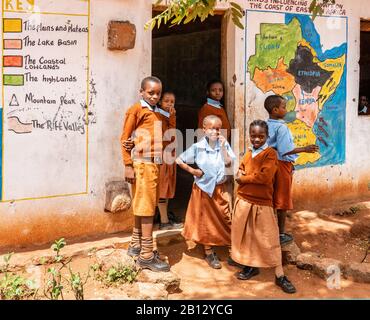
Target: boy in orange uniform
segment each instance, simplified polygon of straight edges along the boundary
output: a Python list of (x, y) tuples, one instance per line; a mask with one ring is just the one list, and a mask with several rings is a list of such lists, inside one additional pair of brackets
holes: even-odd
[[(133, 200), (132, 205), (135, 218), (135, 224), (130, 245), (128, 251), (129, 256), (138, 256), (137, 264), (140, 268), (147, 269), (157, 272), (163, 271), (166, 272), (170, 270), (170, 266), (165, 262), (161, 261), (157, 252), (153, 251), (153, 220), (159, 196), (159, 168), (161, 160), (162, 148), (162, 122), (156, 106), (161, 96), (162, 84), (158, 78), (154, 77), (147, 77), (142, 81), (140, 91), (142, 99), (127, 110), (121, 140), (121, 147), (125, 169), (125, 179), (128, 183), (133, 184), (132, 192), (133, 194)], [(135, 146), (132, 157), (131, 152), (127, 151), (124, 144), (135, 133), (134, 140)]]

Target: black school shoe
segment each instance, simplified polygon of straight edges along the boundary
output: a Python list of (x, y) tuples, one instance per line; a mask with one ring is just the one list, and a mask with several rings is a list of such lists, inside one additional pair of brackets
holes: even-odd
[(288, 244), (292, 242), (293, 242), (293, 237), (290, 235), (286, 233), (280, 233), (279, 236), (280, 240), (280, 244), (283, 245)]
[(245, 266), (240, 264), (235, 261), (229, 256), (227, 260), (228, 265), (237, 267), (242, 268), (246, 267)]
[(289, 280), (286, 276), (282, 276), (278, 278), (275, 275), (275, 284), (281, 288), (285, 293), (287, 293), (291, 294), (296, 293), (296, 289), (292, 283)]
[(253, 267), (245, 266), (242, 271), (237, 274), (237, 278), (240, 280), (248, 280), (257, 275), (260, 273), (258, 268)]
[(140, 247), (137, 248), (129, 246), (128, 248), (127, 255), (133, 258), (137, 258), (139, 256), (141, 249)]
[(144, 269), (148, 269), (154, 272), (169, 272), (170, 268), (169, 264), (161, 260), (160, 261), (159, 254), (155, 252), (154, 253), (153, 258), (149, 260), (143, 260), (139, 257), (136, 263), (139, 268)]
[(222, 267), (218, 258), (215, 252), (212, 253), (206, 256), (205, 259), (210, 266), (215, 269), (221, 269)]

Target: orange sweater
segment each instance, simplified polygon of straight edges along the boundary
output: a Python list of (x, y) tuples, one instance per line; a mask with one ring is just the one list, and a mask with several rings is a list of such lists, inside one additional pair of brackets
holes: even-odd
[(227, 137), (228, 141), (230, 139), (231, 131), (231, 127), (225, 109), (221, 108), (220, 109), (207, 104), (206, 104), (199, 110), (198, 115), (198, 128), (202, 129), (203, 127), (203, 121), (206, 116), (213, 115), (217, 116), (221, 119), (222, 123), (222, 129), (226, 129), (227, 131)]
[(238, 188), (237, 195), (253, 204), (273, 207), (273, 194), (274, 190), (273, 186), (276, 172), (278, 167), (278, 159), (276, 151), (273, 148), (269, 147), (252, 159), (252, 152), (250, 151), (246, 154), (241, 164), (239, 169), (245, 171), (246, 175), (241, 176), (241, 183)]
[[(125, 165), (131, 165), (133, 162), (131, 156), (131, 152), (126, 151), (122, 144), (126, 140), (131, 137), (135, 130), (144, 129), (150, 134), (144, 136), (139, 130), (134, 140), (135, 144), (135, 147), (133, 151), (135, 156), (146, 157), (150, 157), (161, 156), (162, 150), (162, 126), (161, 115), (152, 111), (145, 107), (142, 107), (140, 102), (130, 107), (126, 113), (121, 138), (121, 148), (123, 159)], [(158, 131), (156, 139), (154, 139), (155, 128)]]
[(176, 116), (171, 114), (169, 118), (161, 114), (160, 115), (162, 122), (162, 127), (164, 136), (163, 147), (164, 148), (169, 144), (175, 139), (174, 135), (169, 135), (168, 132), (165, 136), (166, 131), (170, 129), (176, 129)]

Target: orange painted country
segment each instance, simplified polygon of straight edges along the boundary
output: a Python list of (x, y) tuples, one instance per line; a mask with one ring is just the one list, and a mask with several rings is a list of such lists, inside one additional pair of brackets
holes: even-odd
[(276, 94), (282, 95), (289, 92), (293, 89), (296, 84), (295, 81), (294, 76), (287, 72), (287, 67), (284, 63), (283, 58), (280, 58), (276, 69), (268, 68), (265, 70), (261, 70), (256, 68), (253, 80), (258, 88), (262, 90), (265, 93), (269, 91), (273, 91)]

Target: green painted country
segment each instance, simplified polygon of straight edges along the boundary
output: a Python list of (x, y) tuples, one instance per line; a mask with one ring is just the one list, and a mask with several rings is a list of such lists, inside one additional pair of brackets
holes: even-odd
[(261, 70), (265, 70), (269, 67), (273, 69), (277, 68), (278, 61), (282, 57), (284, 57), (284, 62), (287, 66), (295, 56), (299, 42), (303, 39), (300, 22), (295, 17), (289, 24), (267, 23), (261, 23), (260, 28), (260, 34), (256, 35), (256, 44), (255, 55), (251, 56), (248, 62), (248, 71), (251, 75), (251, 79), (253, 79), (255, 70), (257, 67)]

